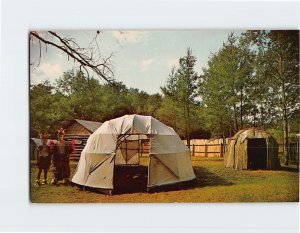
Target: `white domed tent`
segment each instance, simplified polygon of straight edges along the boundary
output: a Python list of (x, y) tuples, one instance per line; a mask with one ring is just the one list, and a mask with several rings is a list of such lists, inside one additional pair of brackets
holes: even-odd
[(118, 164), (125, 164), (129, 163), (136, 158), (136, 152), (126, 153), (122, 149), (118, 149), (123, 142), (135, 142), (139, 139), (146, 138), (150, 138), (150, 146), (147, 188), (186, 181), (193, 180), (195, 176), (192, 166), (190, 156), (190, 150), (187, 148), (178, 135), (171, 127), (165, 125), (151, 116), (133, 115), (125, 115), (125, 116), (104, 122), (89, 138), (85, 147), (82, 152), (76, 172), (72, 179), (73, 183), (85, 186), (102, 189), (114, 190), (114, 167)]

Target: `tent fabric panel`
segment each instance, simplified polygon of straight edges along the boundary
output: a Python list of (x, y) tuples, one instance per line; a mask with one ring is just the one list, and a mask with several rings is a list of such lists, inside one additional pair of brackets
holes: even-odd
[(237, 169), (247, 169), (247, 164), (246, 162), (246, 167), (242, 166), (244, 165), (244, 161), (246, 161), (247, 153), (247, 141), (249, 140), (243, 141), (245, 142), (240, 142), (240, 140), (238, 140), (235, 146), (235, 163), (234, 167)]
[(164, 135), (177, 135), (177, 133), (171, 127), (167, 126), (161, 122), (154, 118), (150, 116), (146, 116), (136, 115), (134, 117), (133, 128), (132, 132), (135, 133), (146, 134), (151, 135), (155, 134)]
[(159, 185), (166, 184), (175, 183), (180, 181), (178, 177), (167, 168), (165, 164), (164, 164), (154, 156), (152, 156), (148, 159), (150, 159), (149, 168), (148, 167), (149, 171), (148, 182), (147, 187), (157, 186)]
[(103, 154), (108, 154), (115, 153), (116, 146), (117, 142), (117, 135), (111, 134), (105, 134), (100, 136), (94, 135), (93, 134), (88, 138), (87, 143), (84, 149), (84, 151), (92, 153)]
[(96, 166), (102, 162), (107, 158), (111, 156), (110, 154), (98, 154), (88, 153), (84, 151), (82, 151), (80, 159), (75, 173), (72, 179), (72, 182), (82, 185), (84, 185), (86, 182), (88, 178), (90, 171), (96, 167)]
[(74, 175), (72, 178), (72, 182), (80, 185), (84, 185), (86, 181), (89, 171), (89, 169), (87, 169), (87, 162), (86, 160), (84, 151), (82, 151), (79, 162), (78, 162), (75, 174)]
[(138, 164), (139, 162), (139, 141), (126, 141), (122, 142), (116, 152), (116, 162), (115, 160), (116, 165), (133, 164)]
[(173, 175), (179, 179), (180, 177), (179, 170), (178, 166), (177, 157), (172, 154), (168, 154), (170, 155), (162, 155), (164, 156), (157, 155), (153, 155), (152, 157), (159, 161), (162, 165), (170, 171)]
[(144, 134), (129, 134), (127, 135), (126, 136), (126, 141), (132, 141), (145, 140), (150, 138), (146, 135)]
[(154, 118), (150, 116), (134, 115), (125, 115), (125, 116), (117, 118), (104, 122), (93, 134), (116, 134), (116, 135), (132, 133), (149, 134), (172, 135), (177, 135), (173, 128), (167, 126), (161, 122)]
[[(82, 185), (93, 187), (104, 188), (112, 188), (112, 181), (114, 162), (114, 154), (100, 154), (86, 153), (82, 153), (77, 169), (77, 171), (73, 177), (72, 182), (77, 184)], [(104, 171), (106, 175), (103, 175)]]
[(247, 141), (243, 143), (243, 148), (244, 146), (243, 150), (244, 148), (244, 153), (242, 155), (242, 161), (241, 166), (242, 168), (240, 169), (248, 169), (248, 140), (245, 140)]
[(134, 115), (125, 115), (125, 116), (117, 118), (104, 122), (94, 133), (95, 135), (108, 134), (112, 134), (117, 135), (129, 133), (131, 132), (133, 121)]
[(132, 129), (132, 133), (145, 134), (150, 134), (152, 133), (151, 128), (152, 128), (151, 119), (152, 118), (151, 116), (147, 116), (135, 115), (133, 121)]
[(195, 178), (196, 178), (192, 165), (192, 163), (189, 150), (188, 152), (184, 152), (176, 154), (177, 161), (177, 165), (179, 170), (179, 176), (181, 181), (191, 180)]
[(250, 129), (244, 131), (237, 137), (241, 138), (239, 139), (241, 143), (245, 141), (246, 139), (259, 138), (267, 138), (269, 137), (268, 133), (258, 130)]
[[(87, 186), (97, 188), (109, 189), (113, 189), (113, 180), (114, 162), (114, 155), (109, 155), (105, 160), (95, 164), (92, 165), (97, 167), (96, 168), (95, 170), (91, 170), (84, 185)], [(99, 165), (99, 166), (96, 165), (100, 164)]]
[[(182, 181), (186, 181), (194, 179), (195, 177), (191, 162), (190, 155), (188, 152), (180, 152), (182, 153), (160, 154), (162, 155), (154, 154), (156, 155), (150, 154), (149, 172), (148, 181), (148, 187), (161, 185), (166, 184), (176, 183)], [(156, 172), (159, 171), (159, 174)]]
[(117, 149), (116, 152), (115, 161), (115, 165), (122, 165), (126, 164), (126, 160), (124, 158), (120, 149)]
[(231, 141), (230, 139), (230, 143), (229, 146), (228, 146), (224, 156), (224, 161), (225, 167), (232, 168), (234, 168), (235, 160), (235, 144), (237, 140), (236, 139), (232, 139)]
[(140, 160), (139, 158), (139, 154), (136, 154), (126, 161), (120, 151), (121, 150), (117, 150), (116, 153), (115, 161), (115, 165), (138, 165)]
[(151, 146), (150, 153), (153, 154), (165, 154), (176, 153), (187, 152), (191, 151), (188, 148), (182, 141), (178, 135), (154, 135), (150, 140)]
[(137, 154), (139, 153), (139, 141), (127, 141), (129, 142), (125, 142), (121, 143), (120, 148), (122, 154), (125, 160), (126, 159), (128, 161)]
[(151, 118), (151, 134), (164, 135), (177, 135), (177, 134), (174, 130), (174, 129), (168, 126), (167, 126), (161, 122), (156, 119), (152, 117)]

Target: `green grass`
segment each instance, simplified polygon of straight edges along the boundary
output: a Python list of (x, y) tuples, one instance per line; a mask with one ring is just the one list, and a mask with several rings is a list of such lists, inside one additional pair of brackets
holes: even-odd
[[(34, 162), (31, 163), (31, 201), (35, 203), (128, 203), (163, 203), (184, 202), (188, 203), (193, 202), (289, 202), (299, 202), (299, 173), (298, 169), (289, 167), (278, 170), (237, 170), (224, 168), (222, 158), (205, 158), (193, 157), (192, 160), (195, 173), (197, 178), (194, 182), (163, 188), (153, 193), (147, 193), (144, 185), (146, 180), (136, 180), (134, 185), (131, 177), (119, 174), (119, 189), (115, 195), (108, 195), (99, 193), (92, 191), (82, 191), (76, 187), (59, 185), (61, 186), (44, 185), (39, 187), (34, 186), (34, 182), (37, 174), (37, 168)], [(143, 157), (140, 164), (145, 166), (139, 168), (139, 173), (148, 170), (144, 167), (148, 164), (148, 158)], [(125, 182), (131, 182), (135, 188), (123, 189)], [(71, 169), (73, 173), (76, 167), (76, 163), (71, 163)], [(134, 175), (134, 168), (127, 168), (131, 171), (131, 175)], [(52, 176), (50, 172), (48, 182)], [(124, 168), (121, 172), (124, 172)]]

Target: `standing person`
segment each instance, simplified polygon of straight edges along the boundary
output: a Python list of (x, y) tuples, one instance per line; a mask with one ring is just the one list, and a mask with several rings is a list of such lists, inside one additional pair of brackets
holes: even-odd
[[(48, 134), (42, 134), (41, 133), (40, 138), (42, 145), (39, 146), (37, 150), (37, 164), (39, 169), (37, 177), (35, 184), (36, 186), (47, 184), (47, 174), (51, 163), (51, 159), (50, 148), (47, 144), (48, 138)], [(42, 181), (42, 183), (40, 183), (40, 177), (43, 170), (44, 174), (44, 178)]]
[(53, 152), (53, 156), (52, 161), (54, 169), (53, 168), (54, 176), (54, 177), (51, 182), (53, 184), (57, 184), (59, 180), (60, 181), (62, 180), (64, 184), (68, 184), (69, 182), (70, 174), (70, 170), (69, 159), (72, 149), (68, 143), (68, 142), (64, 140), (65, 132), (63, 128), (58, 129), (58, 141), (54, 147)]

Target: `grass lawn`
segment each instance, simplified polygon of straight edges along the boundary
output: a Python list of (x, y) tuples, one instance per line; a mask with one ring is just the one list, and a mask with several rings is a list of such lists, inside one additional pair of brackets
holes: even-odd
[[(34, 182), (37, 174), (37, 168), (33, 160), (31, 164), (31, 201), (35, 203), (118, 203), (149, 203), (196, 202), (295, 202), (299, 202), (299, 173), (298, 169), (290, 167), (284, 167), (280, 170), (237, 170), (224, 168), (222, 158), (207, 158), (193, 157), (192, 162), (196, 177), (196, 181), (180, 185), (164, 188), (153, 193), (147, 193), (145, 188), (146, 180), (144, 176), (132, 180), (134, 173), (143, 173), (147, 171), (148, 157), (141, 157), (141, 164), (143, 166), (129, 170), (125, 167), (118, 170), (118, 187), (117, 194), (113, 195), (108, 195), (99, 193), (92, 191), (82, 191), (75, 186), (53, 186), (49, 184), (38, 187), (34, 186)], [(76, 167), (76, 163), (72, 162), (71, 169), (73, 174)], [(49, 183), (52, 175), (51, 172), (48, 176)], [(124, 174), (124, 169), (131, 174)], [(132, 186), (127, 191), (126, 188)], [(128, 183), (134, 184), (133, 186)]]

